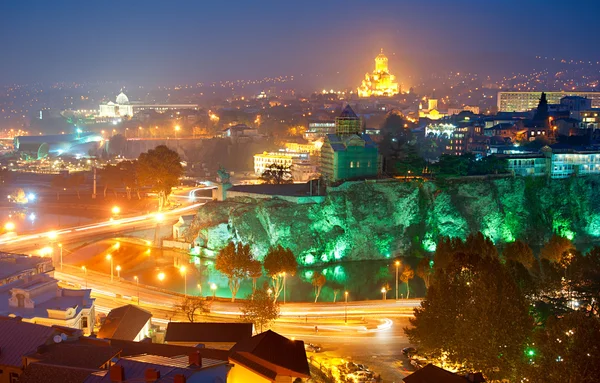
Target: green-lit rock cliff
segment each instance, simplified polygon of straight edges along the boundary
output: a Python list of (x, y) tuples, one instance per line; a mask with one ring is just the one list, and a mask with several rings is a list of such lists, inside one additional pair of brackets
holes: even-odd
[(576, 178), (557, 180), (506, 177), (494, 179), (478, 178), (439, 182), (403, 182), (393, 181), (372, 183), (362, 182), (347, 183), (330, 191), (324, 203), (300, 205), (280, 200), (254, 200), (248, 198), (209, 203), (201, 207), (187, 235), (188, 240), (198, 242), (205, 252), (217, 251), (232, 239), (251, 244), (255, 254), (261, 258), (272, 244), (280, 244), (293, 250), (301, 263), (308, 265), (322, 262), (382, 258), (398, 255), (418, 255), (427, 251), (433, 251), (440, 235), (465, 238), (469, 233), (480, 231), (499, 244), (521, 238), (534, 245), (541, 244), (555, 232), (581, 243), (595, 242), (600, 236), (600, 178)]

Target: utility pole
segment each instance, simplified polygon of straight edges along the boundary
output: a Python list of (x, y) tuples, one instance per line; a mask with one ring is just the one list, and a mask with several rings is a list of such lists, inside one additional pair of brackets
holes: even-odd
[(97, 176), (97, 169), (94, 165), (93, 170), (93, 188), (92, 199), (95, 199), (96, 197)]

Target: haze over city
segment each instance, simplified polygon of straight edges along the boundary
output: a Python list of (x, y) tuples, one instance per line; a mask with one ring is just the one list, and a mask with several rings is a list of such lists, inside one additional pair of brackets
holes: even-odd
[(596, 41), (598, 1), (370, 1), (8, 1), (0, 3), (0, 310), (0, 383), (526, 383), (599, 383), (600, 379), (600, 58)]

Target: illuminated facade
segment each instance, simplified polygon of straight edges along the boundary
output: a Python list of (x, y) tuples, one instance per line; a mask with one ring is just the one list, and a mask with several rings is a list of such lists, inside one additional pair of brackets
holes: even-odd
[(577, 151), (573, 150), (565, 151), (554, 151), (548, 146), (542, 149), (543, 154), (535, 155), (518, 155), (508, 157), (508, 169), (516, 175), (525, 176), (547, 176), (553, 179), (562, 179), (574, 176), (581, 176), (600, 175), (600, 152), (594, 151)]
[(263, 152), (263, 153), (254, 155), (254, 173), (259, 176), (262, 175), (269, 165), (275, 164), (287, 167), (291, 167), (293, 172), (293, 166), (297, 163), (303, 163), (309, 159), (309, 155), (306, 153), (280, 152)]
[(400, 89), (398, 84), (395, 80), (395, 76), (390, 73), (388, 67), (388, 58), (383, 53), (383, 48), (380, 54), (375, 59), (375, 71), (372, 73), (367, 73), (360, 87), (357, 89), (359, 97), (384, 96), (390, 97), (399, 93)]
[[(517, 91), (515, 92), (499, 92), (497, 104), (499, 112), (525, 112), (537, 108), (542, 92), (523, 92)], [(560, 104), (562, 98), (566, 96), (577, 96), (587, 98), (591, 100), (591, 104), (593, 108), (600, 108), (600, 92), (545, 92), (549, 104)]]
[(110, 101), (106, 103), (101, 104), (99, 108), (99, 117), (108, 118), (116, 118), (120, 117), (133, 116), (133, 107), (130, 103), (128, 98), (122, 91), (117, 97), (115, 102)]

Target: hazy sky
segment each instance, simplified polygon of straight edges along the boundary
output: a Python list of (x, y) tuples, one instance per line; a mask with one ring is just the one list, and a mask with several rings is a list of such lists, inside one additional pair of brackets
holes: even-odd
[(243, 78), (247, 79), (290, 74), (338, 74), (339, 78), (359, 77), (372, 67), (373, 58), (382, 46), (390, 57), (390, 65), (401, 77), (435, 68), (474, 69), (481, 73), (492, 68), (524, 63), (536, 55), (548, 55), (573, 59), (599, 60), (600, 45), (597, 41), (600, 1), (514, 0), (363, 0), (244, 1), (208, 0), (181, 1), (175, 0), (66, 1), (56, 0), (1, 0), (0, 5), (0, 84), (42, 81), (66, 81), (127, 80), (161, 84)]

